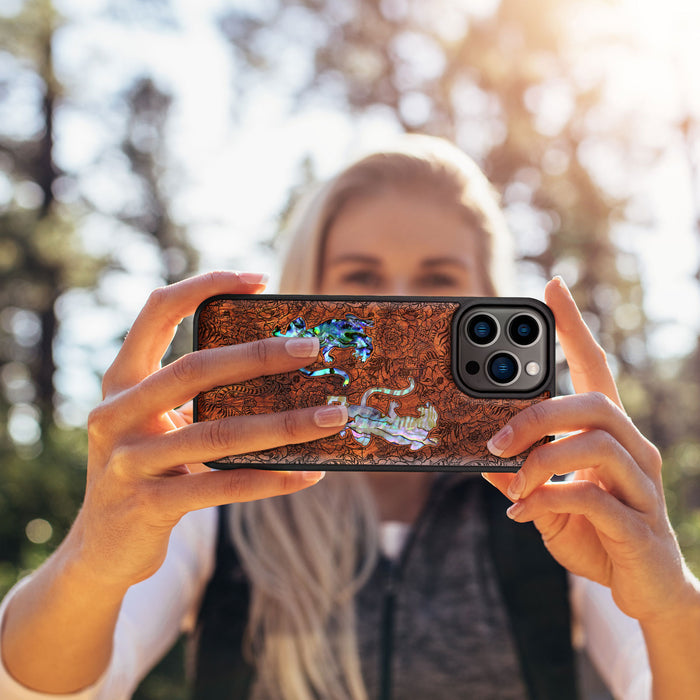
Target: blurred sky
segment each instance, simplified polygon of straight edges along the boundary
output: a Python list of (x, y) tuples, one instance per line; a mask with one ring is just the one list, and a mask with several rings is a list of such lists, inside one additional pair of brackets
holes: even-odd
[[(225, 267), (271, 271), (273, 290), (276, 282), (276, 264), (259, 242), (269, 239), (289, 187), (296, 183), (300, 158), (311, 153), (318, 175), (330, 175), (350, 159), (384, 144), (399, 131), (396, 123), (380, 110), (364, 118), (351, 118), (319, 101), (290, 116), (290, 94), (307, 71), (303, 61), (292, 56), (276, 85), (259, 83), (241, 111), (233, 87), (240, 76), (212, 19), (221, 8), (235, 4), (221, 0), (173, 0), (179, 25), (166, 30), (157, 23), (117, 24), (102, 17), (106, 1), (56, 0), (55, 5), (70, 21), (58, 35), (54, 49), (57, 74), (69, 88), (76, 108), (57, 115), (57, 163), (67, 170), (87, 172), (111, 135), (109, 122), (88, 118), (113, 102), (129, 77), (147, 73), (177, 96), (168, 129), (175, 159), (169, 164), (178, 220), (188, 226), (193, 241), (201, 252), (201, 269)], [(659, 148), (660, 154), (648, 171), (631, 173), (616, 168), (616, 155), (599, 149), (588, 154), (593, 172), (612, 192), (631, 188), (636, 196), (631, 218), (652, 218), (652, 229), (630, 223), (620, 227), (616, 237), (622, 248), (640, 255), (647, 294), (647, 312), (656, 320), (669, 322), (652, 339), (655, 355), (678, 355), (691, 349), (700, 327), (700, 298), (694, 276), (700, 263), (698, 232), (693, 229), (700, 193), (691, 192), (689, 157), (685, 144), (669, 139), (669, 128), (683, 108), (700, 115), (700, 3), (696, 0), (621, 0), (618, 4), (591, 1), (591, 10), (571, 18), (579, 45), (570, 48), (581, 53), (580, 72), (606, 77), (606, 119), (619, 120), (618, 128), (632, 135), (641, 145)], [(103, 284), (102, 300), (119, 302), (115, 317), (94, 306), (79, 290), (65, 300), (62, 333), (76, 343), (85, 332), (92, 337), (134, 317), (151, 288), (161, 283), (158, 259), (138, 239), (119, 245), (131, 275), (114, 274)], [(120, 205), (123, 187), (116, 167), (114, 177), (96, 170), (82, 185), (106, 211)], [(114, 252), (114, 228), (96, 218), (84, 226), (85, 244), (95, 252)], [(542, 127), (556, 129), (557, 119), (567, 116), (566, 98), (546, 104)], [(475, 13), (489, 13), (498, 0), (464, 0)], [(625, 46), (596, 48), (601, 36), (626, 36)], [(529, 280), (522, 292), (541, 297), (541, 280)], [(1, 0), (0, 11), (10, 14), (17, 0)], [(75, 386), (69, 368), (56, 381)], [(98, 362), (106, 367), (111, 359), (111, 350)], [(239, 0), (247, 8), (263, 0)]]

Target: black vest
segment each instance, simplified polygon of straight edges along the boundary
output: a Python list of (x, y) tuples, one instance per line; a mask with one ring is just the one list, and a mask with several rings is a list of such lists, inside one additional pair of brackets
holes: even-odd
[[(524, 683), (530, 700), (576, 700), (577, 694), (574, 655), (571, 642), (571, 617), (566, 573), (547, 552), (536, 529), (530, 524), (517, 524), (503, 514), (509, 503), (496, 489), (483, 482), (488, 538), (488, 547), (510, 625)], [(254, 669), (244, 660), (241, 649), (248, 616), (249, 586), (230, 538), (225, 508), (220, 508), (215, 571), (205, 592), (194, 637), (194, 667), (193, 700), (244, 700), (249, 697), (254, 677)], [(459, 499), (467, 482), (458, 480), (450, 489), (449, 497)], [(390, 681), (381, 690), (381, 699), (390, 698)]]

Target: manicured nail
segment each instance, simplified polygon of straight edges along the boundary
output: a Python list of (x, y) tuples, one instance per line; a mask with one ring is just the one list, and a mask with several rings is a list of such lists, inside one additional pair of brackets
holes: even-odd
[(513, 439), (514, 434), (510, 425), (506, 425), (489, 440), (487, 444), (487, 447), (490, 452), (496, 456), (501, 456), (510, 445)]
[(510, 519), (515, 519), (521, 514), (524, 509), (524, 505), (520, 502), (516, 502), (507, 509), (506, 514)]
[(553, 281), (555, 281), (560, 287), (562, 289), (566, 292), (570, 294), (570, 291), (566, 283), (563, 278), (559, 275), (557, 275), (553, 277)]
[(326, 472), (324, 471), (303, 471), (302, 474), (303, 479), (308, 482), (315, 483), (321, 480), (325, 476)]
[(239, 272), (238, 277), (241, 282), (253, 285), (254, 284), (266, 284), (269, 279), (269, 275), (265, 273), (245, 272)]
[(315, 358), (319, 352), (319, 339), (315, 337), (311, 337), (309, 338), (291, 338), (286, 341), (285, 346), (287, 352), (290, 356), (298, 358)]
[(324, 428), (339, 427), (345, 425), (348, 419), (347, 408), (342, 405), (335, 405), (318, 409), (314, 415), (314, 419), (317, 426)]
[(521, 471), (519, 471), (511, 482), (507, 490), (507, 494), (512, 500), (517, 501), (520, 497), (524, 489), (525, 485), (525, 478)]

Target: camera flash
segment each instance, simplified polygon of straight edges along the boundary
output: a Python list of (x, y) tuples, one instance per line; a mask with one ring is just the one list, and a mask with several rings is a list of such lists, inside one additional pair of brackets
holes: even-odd
[(540, 365), (536, 362), (528, 362), (525, 368), (526, 373), (530, 376), (534, 376), (540, 373)]

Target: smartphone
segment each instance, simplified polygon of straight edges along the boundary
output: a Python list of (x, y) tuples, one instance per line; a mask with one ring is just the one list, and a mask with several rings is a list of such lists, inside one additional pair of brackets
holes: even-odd
[(525, 298), (445, 297), (381, 297), (258, 295), (222, 295), (207, 299), (199, 306), (194, 319), (194, 350), (198, 350), (277, 336), (319, 338), (320, 348), (317, 360), (299, 370), (220, 387), (199, 394), (194, 401), (194, 420), (201, 421), (323, 404), (345, 404), (349, 415), (347, 426), (337, 434), (311, 442), (230, 456), (207, 465), (216, 468), (239, 468), (404, 471), (516, 471), (526, 455), (503, 459), (489, 453), (486, 441), (516, 413), (531, 404), (553, 396), (555, 388), (554, 323), (551, 311), (541, 301)]

